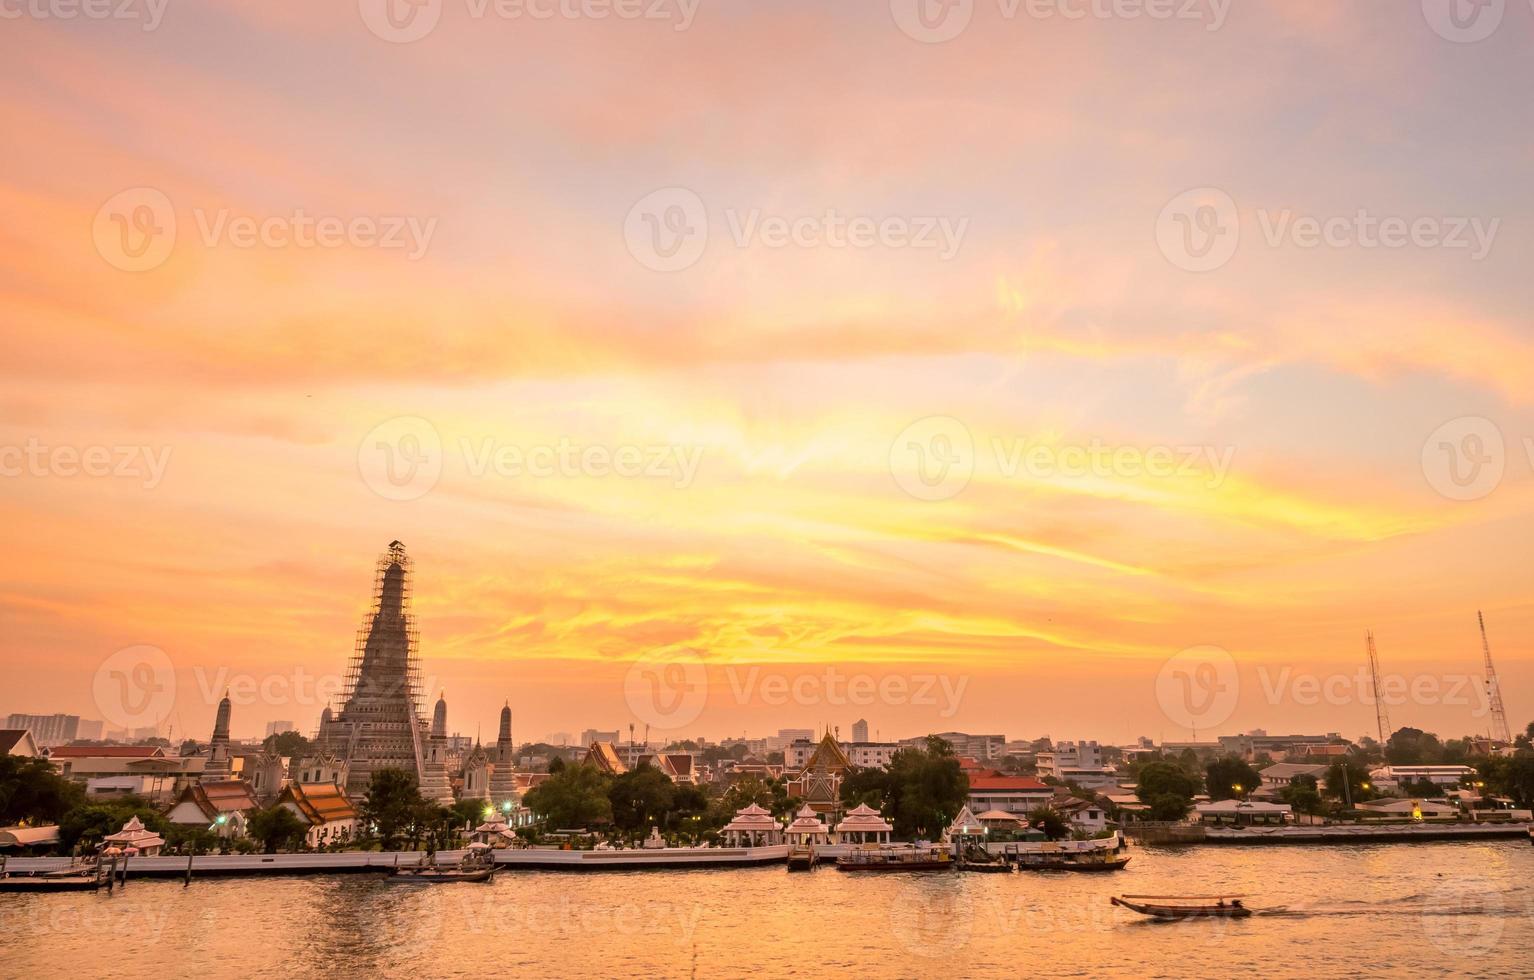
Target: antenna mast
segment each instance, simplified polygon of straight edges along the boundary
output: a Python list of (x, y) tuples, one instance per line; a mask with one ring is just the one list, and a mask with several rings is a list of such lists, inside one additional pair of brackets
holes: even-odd
[(1511, 744), (1511, 734), (1487, 638), (1483, 615), (1479, 610), (1477, 614), (1483, 646), (1485, 684), (1492, 725), (1491, 737), (1501, 740), (1505, 744)]
[(1372, 630), (1366, 633), (1368, 655), (1372, 677), (1373, 693), (1376, 711), (1379, 743), (1382, 751), (1386, 745), (1391, 727), (1386, 704), (1383, 695), (1379, 662)]

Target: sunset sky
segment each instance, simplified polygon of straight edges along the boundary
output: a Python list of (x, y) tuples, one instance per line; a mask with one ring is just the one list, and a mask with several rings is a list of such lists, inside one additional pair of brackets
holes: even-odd
[[(1375, 712), (1358, 691), (1308, 704), (1293, 680), (1356, 675), (1372, 628), (1386, 671), (1438, 689), (1391, 706), (1391, 720), (1453, 736), (1484, 731), (1476, 609), (1484, 609), (1514, 731), (1534, 719), (1534, 323), (1533, 8), (1510, 0), (1490, 37), (1466, 44), (1417, 0), (1246, 2), (1199, 18), (1043, 17), (976, 0), (966, 29), (940, 44), (902, 29), (903, 0), (735, 2), (657, 3), (658, 18), (505, 18), (471, 0), (442, 0), (434, 30), (408, 44), (385, 36), (369, 0), (328, 4), (206, 3), (137, 1), (140, 21), (23, 15), (0, 24), (3, 386), (0, 391), (1, 658), (9, 669), (0, 711), (103, 713), (92, 677), (115, 651), (146, 644), (166, 652), (177, 686), (162, 728), (206, 738), (224, 682), (243, 677), (266, 691), (235, 705), (236, 736), (287, 718), (312, 731), (324, 698), (284, 693), (345, 669), (380, 552), (396, 537), (411, 548), (424, 670), (450, 702), (450, 728), (494, 738), (496, 711), (509, 698), (518, 740), (654, 721), (634, 704), (634, 661), (703, 666), (708, 702), (671, 734), (712, 737), (868, 721), (886, 739), (947, 730), (1110, 740), (1191, 736), (1156, 692), (1162, 665), (1187, 647), (1223, 647), (1237, 665), (1239, 707), (1198, 736), (1247, 730), (1373, 733)], [(954, 232), (954, 251), (898, 241), (774, 243), (763, 221), (824, 216)], [(1297, 222), (1359, 215), (1442, 230), (1443, 245), (1304, 244)], [(1191, 272), (1176, 235), (1238, 214), (1240, 245), (1219, 267)], [(349, 228), (342, 245), (241, 241), (232, 221), (294, 229), (298, 213)], [(902, 694), (849, 705), (816, 685), (831, 676), (933, 686), (935, 704)], [(537, 476), (513, 464), (562, 446), (645, 462), (635, 476), (593, 462)], [(668, 272), (643, 237), (699, 225), (708, 227), (695, 262)], [(1096, 447), (1117, 462), (1083, 474), (1029, 467)], [(359, 218), (417, 233), (416, 249), (372, 241)], [(755, 684), (768, 675), (798, 682), (803, 695), (768, 704)], [(74, 471), (93, 446), (114, 460), (100, 476)], [(923, 483), (934, 453), (958, 467)]]

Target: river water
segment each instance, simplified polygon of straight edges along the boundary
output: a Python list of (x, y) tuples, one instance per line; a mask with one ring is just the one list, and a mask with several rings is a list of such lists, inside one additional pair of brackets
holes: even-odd
[[(781, 868), (603, 873), (503, 871), (491, 885), (402, 886), (371, 875), (193, 881), (132, 881), (114, 894), (0, 895), (0, 977), (352, 976), (423, 977), (791, 976), (932, 977), (954, 976), (1175, 977), (1257, 974), (1270, 977), (1389, 976), (1436, 973), (1483, 977), (1534, 976), (1534, 848), (1522, 842), (1325, 847), (1135, 848), (1128, 869), (1112, 874), (846, 874), (829, 867), (791, 876)], [(1157, 923), (1109, 905), (1110, 894), (1205, 894), (1244, 893), (1249, 907), (1267, 910), (1247, 920)]]

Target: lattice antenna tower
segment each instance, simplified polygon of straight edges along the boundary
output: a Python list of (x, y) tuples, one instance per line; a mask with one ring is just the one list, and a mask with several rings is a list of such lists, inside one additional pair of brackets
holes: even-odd
[(1495, 739), (1499, 739), (1506, 744), (1511, 744), (1511, 733), (1487, 637), (1483, 614), (1479, 610), (1477, 614), (1483, 647), (1484, 680), (1492, 726), (1491, 736)]
[(1366, 636), (1368, 657), (1370, 666), (1377, 721), (1378, 738), (1382, 751), (1387, 741), (1391, 730), (1387, 706), (1383, 695), (1381, 674), (1378, 655), (1372, 631), (1367, 631)]

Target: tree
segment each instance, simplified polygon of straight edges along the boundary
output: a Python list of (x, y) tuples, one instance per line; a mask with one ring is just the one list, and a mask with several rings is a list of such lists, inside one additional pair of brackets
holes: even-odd
[(60, 847), (68, 851), (78, 844), (83, 848), (93, 848), (101, 843), (103, 837), (119, 832), (130, 819), (137, 816), (147, 829), (162, 836), (170, 834), (170, 825), (158, 811), (139, 798), (130, 797), (108, 803), (87, 803), (70, 810), (59, 822)]
[(1261, 777), (1255, 769), (1237, 756), (1226, 756), (1210, 763), (1206, 768), (1208, 793), (1213, 801), (1240, 798), (1250, 793), (1260, 785)]
[(247, 832), (250, 837), (260, 843), (267, 854), (276, 853), (279, 847), (297, 849), (302, 847), (307, 827), (288, 807), (278, 804), (251, 813), (248, 821)]
[(1322, 813), (1325, 805), (1314, 778), (1306, 776), (1282, 788), (1279, 792), (1280, 799), (1291, 806), (1296, 813), (1318, 815)]
[(0, 754), (0, 825), (13, 825), (25, 821), (40, 823), (56, 823), (69, 811), (85, 803), (83, 787), (58, 775), (47, 760)]
[(1149, 806), (1149, 816), (1151, 820), (1172, 822), (1184, 819), (1192, 806), (1191, 797), (1169, 792), (1162, 792), (1151, 797), (1147, 802)]
[(1511, 758), (1499, 757), (1486, 760), (1480, 764), (1479, 770), (1490, 794), (1508, 797), (1521, 807), (1534, 806), (1534, 755), (1520, 754)]
[(1170, 794), (1178, 796), (1190, 801), (1200, 788), (1194, 778), (1179, 764), (1164, 762), (1154, 762), (1144, 765), (1140, 770), (1137, 783), (1136, 795), (1143, 802), (1150, 803), (1155, 796)]
[(265, 750), (275, 755), (289, 757), (297, 757), (301, 758), (313, 754), (313, 746), (311, 742), (297, 731), (290, 730), (267, 736), (262, 743)]
[(1443, 757), (1443, 747), (1437, 736), (1412, 727), (1403, 727), (1391, 735), (1385, 747), (1385, 759), (1393, 765), (1438, 764)]
[(567, 767), (566, 762), (562, 755), (555, 754), (550, 757), (546, 771), (552, 775), (563, 772)]
[(928, 736), (925, 748), (899, 750), (893, 755), (888, 772), (889, 805), (896, 835), (935, 838), (957, 815), (967, 799), (968, 782), (949, 743), (935, 736)]
[(1347, 801), (1343, 790), (1346, 785), (1353, 804), (1373, 798), (1378, 795), (1370, 782), (1367, 771), (1349, 761), (1340, 761), (1332, 764), (1329, 768), (1326, 776), (1325, 797)]
[(641, 831), (666, 822), (671, 811), (675, 795), (675, 786), (665, 774), (648, 764), (643, 764), (612, 779), (608, 793), (613, 824), (623, 831)]
[(542, 783), (530, 790), (524, 798), (524, 803), (547, 824), (556, 829), (578, 829), (612, 822), (612, 805), (608, 795), (608, 778), (593, 766), (580, 764), (564, 767)]
[(415, 825), (418, 817), (418, 808), (422, 801), (414, 774), (400, 768), (383, 768), (372, 773), (368, 790), (361, 807), (361, 815), (365, 822), (374, 825), (383, 850), (395, 850), (402, 836)]
[(1048, 840), (1054, 841), (1067, 837), (1070, 831), (1068, 823), (1063, 814), (1052, 806), (1047, 804), (1043, 804), (1031, 810), (1028, 816), (1028, 825), (1032, 828), (1043, 832)]

